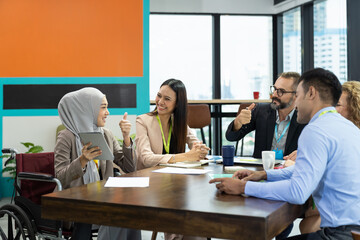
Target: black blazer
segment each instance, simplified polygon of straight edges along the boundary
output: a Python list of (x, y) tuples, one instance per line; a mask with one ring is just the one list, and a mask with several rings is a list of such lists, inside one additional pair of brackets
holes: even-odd
[[(257, 158), (261, 158), (261, 152), (265, 150), (270, 150), (274, 134), (276, 119), (276, 111), (272, 109), (268, 103), (264, 104), (259, 103), (252, 112), (252, 117), (250, 123), (242, 126), (238, 131), (233, 131), (234, 120), (232, 121), (228, 127), (226, 134), (226, 139), (229, 141), (237, 141), (243, 138), (247, 134), (255, 129), (255, 145), (254, 150), (253, 157)], [(285, 156), (291, 153), (295, 150), (297, 150), (297, 142), (302, 130), (307, 124), (298, 124), (296, 120), (297, 118), (297, 111), (295, 111), (291, 120), (289, 128), (285, 146), (284, 155)]]

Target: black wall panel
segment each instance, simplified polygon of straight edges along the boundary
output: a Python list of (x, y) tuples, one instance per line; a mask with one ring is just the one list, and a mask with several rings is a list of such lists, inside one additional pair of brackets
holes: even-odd
[(105, 94), (109, 103), (109, 108), (136, 108), (137, 105), (136, 100), (136, 84), (65, 84), (43, 85), (3, 85), (3, 109), (56, 109), (60, 100), (66, 93), (80, 89), (84, 87), (95, 87)]

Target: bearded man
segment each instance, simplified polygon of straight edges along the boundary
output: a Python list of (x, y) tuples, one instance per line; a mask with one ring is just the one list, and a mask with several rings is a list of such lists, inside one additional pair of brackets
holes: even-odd
[(273, 93), (271, 103), (259, 104), (255, 105), (253, 102), (247, 109), (243, 109), (235, 119), (228, 127), (226, 134), (226, 139), (229, 141), (238, 141), (251, 131), (255, 130), (255, 145), (253, 155), (256, 158), (261, 158), (261, 152), (267, 150), (272, 150), (276, 152), (276, 159), (295, 160), (296, 156), (297, 144), (299, 136), (306, 124), (297, 124), (297, 112), (294, 105), (296, 96), (295, 95), (298, 80), (300, 76), (297, 72), (284, 72), (279, 76), (274, 85), (270, 87), (270, 88)]

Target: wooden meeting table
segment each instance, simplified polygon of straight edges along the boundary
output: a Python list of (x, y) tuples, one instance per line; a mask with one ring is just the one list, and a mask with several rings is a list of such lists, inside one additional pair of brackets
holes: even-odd
[[(200, 175), (188, 175), (156, 173), (151, 172), (162, 167), (154, 167), (124, 175), (126, 177), (150, 177), (150, 186), (146, 188), (104, 188), (105, 181), (101, 181), (48, 194), (42, 197), (42, 217), (48, 219), (79, 222), (139, 229), (182, 234), (186, 235), (232, 239), (270, 239), (282, 232), (286, 227), (304, 212), (303, 206), (290, 204), (286, 202), (266, 200), (251, 197), (235, 196), (220, 193), (213, 184), (208, 183), (210, 179), (208, 174)], [(223, 165), (211, 163), (203, 169), (211, 169), (213, 173), (223, 173)]]

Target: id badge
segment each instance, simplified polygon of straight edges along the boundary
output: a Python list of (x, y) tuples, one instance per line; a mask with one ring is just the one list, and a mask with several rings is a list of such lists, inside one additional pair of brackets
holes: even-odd
[(281, 149), (275, 149), (273, 150), (275, 153), (275, 159), (278, 160), (283, 160), (283, 150)]

